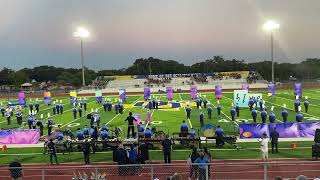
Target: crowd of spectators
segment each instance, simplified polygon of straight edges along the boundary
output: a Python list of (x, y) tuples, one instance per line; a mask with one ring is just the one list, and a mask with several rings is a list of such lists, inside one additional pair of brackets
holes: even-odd
[(213, 80), (217, 80), (230, 79), (241, 79), (242, 77), (240, 73), (239, 73), (233, 72), (235, 73), (222, 74), (224, 73), (214, 73), (212, 76)]
[(198, 83), (208, 83), (207, 76), (208, 75), (202, 74), (194, 74), (191, 79)]
[(146, 85), (155, 84), (159, 86), (160, 85), (162, 85), (167, 84), (171, 82), (172, 78), (164, 77), (166, 78), (147, 78), (147, 80), (144, 84)]
[(248, 77), (247, 78), (247, 82), (250, 83), (256, 83), (256, 82), (259, 78), (259, 76), (256, 72), (252, 71), (250, 71)]

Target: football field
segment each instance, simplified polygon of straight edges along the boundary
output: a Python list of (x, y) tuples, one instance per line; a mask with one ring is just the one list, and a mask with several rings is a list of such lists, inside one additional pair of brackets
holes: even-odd
[[(116, 114), (113, 106), (111, 112), (104, 112), (102, 105), (95, 102), (95, 97), (86, 97), (88, 105), (87, 112), (83, 112), (83, 118), (78, 117), (74, 120), (72, 111), (73, 105), (70, 104), (69, 97), (52, 97), (52, 101), (61, 100), (64, 107), (64, 113), (57, 115), (52, 114), (53, 105), (48, 106), (43, 103), (43, 98), (39, 98), (40, 106), (40, 112), (36, 115), (39, 120), (42, 113), (44, 117), (44, 134), (47, 134), (47, 128), (45, 124), (47, 121), (47, 114), (50, 113), (52, 118), (56, 121), (56, 126), (60, 124), (63, 129), (71, 128), (75, 132), (77, 128), (82, 128), (86, 125), (90, 125), (90, 120), (86, 119), (86, 114), (91, 112), (91, 109), (99, 111), (101, 118), (100, 126), (107, 123), (111, 128), (120, 127), (123, 131), (121, 136), (126, 138), (127, 123), (125, 120), (129, 112), (133, 112), (133, 114), (140, 114), (142, 122), (146, 119), (148, 110), (146, 106), (148, 102), (144, 102), (143, 94), (139, 95), (128, 95), (125, 104), (124, 102), (125, 109), (123, 114)], [(168, 102), (166, 98), (166, 94), (152, 94), (151, 96), (163, 102), (164, 105), (159, 107), (159, 110), (152, 110), (152, 121), (149, 125), (170, 135), (175, 132), (179, 132), (182, 121), (186, 120), (189, 126), (195, 128), (197, 132), (200, 128), (200, 123), (199, 118), (200, 110), (192, 106), (191, 118), (189, 122), (186, 118), (185, 106), (188, 101), (193, 105), (191, 98), (189, 93), (174, 93), (173, 100)], [(223, 97), (220, 101), (222, 108), (222, 112), (220, 116), (217, 115), (217, 101), (214, 96), (214, 92), (199, 93), (204, 97), (213, 105), (213, 112), (211, 121), (208, 119), (207, 110), (201, 107), (205, 114), (204, 124), (220, 125), (224, 129), (226, 134), (233, 135), (239, 135), (238, 125), (241, 123), (253, 123), (251, 113), (247, 107), (240, 109), (240, 116), (236, 118), (236, 122), (231, 120), (230, 111), (231, 103), (233, 103), (233, 91), (223, 92)], [(274, 105), (274, 111), (277, 118), (276, 122), (282, 122), (281, 112), (283, 109), (283, 104), (286, 104), (288, 112), (288, 122), (295, 122), (294, 102), (295, 98), (293, 94), (293, 90), (278, 90), (276, 96), (272, 98), (268, 98), (267, 91), (250, 91), (250, 93), (261, 93), (268, 109), (268, 113), (270, 113), (270, 107)], [(316, 122), (320, 121), (320, 90), (305, 90), (301, 100), (303, 117), (305, 122)], [(27, 129), (28, 127), (26, 123), (22, 127), (17, 124), (15, 114), (11, 119), (11, 125), (7, 126), (7, 121), (5, 117), (0, 117), (0, 125), (1, 129)], [(23, 122), (26, 122), (29, 112), (29, 105), (30, 101), (35, 102), (35, 98), (30, 99), (27, 95), (27, 105), (23, 110)], [(310, 104), (308, 113), (305, 113), (303, 103), (305, 96), (307, 96)], [(114, 105), (115, 101), (120, 97), (117, 96), (104, 96), (103, 98), (111, 99)], [(258, 114), (257, 123), (261, 122), (260, 114)], [(6, 104), (6, 99), (1, 99), (2, 103)]]

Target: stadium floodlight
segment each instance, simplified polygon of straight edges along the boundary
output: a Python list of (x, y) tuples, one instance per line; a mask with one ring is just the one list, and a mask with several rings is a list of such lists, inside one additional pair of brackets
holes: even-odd
[(274, 21), (272, 20), (270, 20), (266, 22), (263, 26), (263, 28), (264, 30), (269, 32), (272, 31), (276, 30), (280, 28), (280, 25)]
[(263, 29), (268, 32), (270, 32), (271, 38), (271, 54), (272, 70), (272, 83), (274, 83), (274, 66), (273, 51), (273, 33), (274, 31), (279, 29), (281, 25), (276, 22), (272, 20), (268, 20), (263, 26)]
[(86, 29), (82, 27), (77, 28), (77, 31), (74, 32), (74, 37), (78, 38), (80, 39), (81, 47), (81, 53), (82, 69), (82, 75), (83, 87), (85, 87), (85, 78), (84, 65), (83, 50), (83, 40), (84, 38), (88, 38), (90, 36), (90, 32)]

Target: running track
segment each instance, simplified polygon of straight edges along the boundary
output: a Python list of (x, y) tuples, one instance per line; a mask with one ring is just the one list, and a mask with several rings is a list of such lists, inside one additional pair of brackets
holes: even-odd
[[(95, 171), (102, 172), (107, 174), (107, 180), (150, 180), (151, 178), (150, 171), (151, 173), (151, 168), (146, 166), (141, 168), (136, 175), (118, 176), (118, 167), (111, 163), (98, 163), (93, 165), (73, 164), (50, 165), (46, 164), (23, 165), (24, 175), (23, 180), (42, 180), (41, 173), (45, 174), (45, 180), (71, 180), (74, 173), (78, 174), (86, 172), (88, 175)], [(263, 179), (263, 170), (264, 168), (260, 160), (219, 160), (213, 162), (210, 169), (211, 173), (211, 179)], [(313, 179), (320, 176), (320, 162), (295, 159), (286, 160), (282, 159), (283, 160), (273, 160), (268, 162), (268, 178), (272, 179), (276, 176), (293, 179), (302, 174)], [(189, 175), (189, 166), (184, 161), (176, 161), (169, 165), (153, 165), (154, 178), (158, 178), (160, 180), (165, 180), (168, 176), (172, 175), (176, 172), (181, 175), (183, 179), (187, 179)], [(0, 167), (0, 179), (3, 180), (9, 179), (9, 172), (6, 167)], [(131, 169), (125, 169), (125, 173), (129, 173)]]

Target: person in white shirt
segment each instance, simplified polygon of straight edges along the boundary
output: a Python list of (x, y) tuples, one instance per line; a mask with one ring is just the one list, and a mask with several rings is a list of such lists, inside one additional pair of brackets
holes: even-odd
[(260, 148), (261, 152), (262, 161), (267, 161), (268, 159), (268, 146), (269, 138), (268, 140), (267, 135), (268, 134), (264, 133), (263, 132), (262, 137), (263, 138), (259, 139), (260, 144)]

